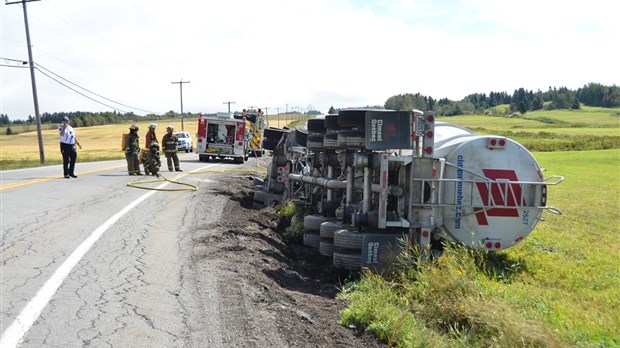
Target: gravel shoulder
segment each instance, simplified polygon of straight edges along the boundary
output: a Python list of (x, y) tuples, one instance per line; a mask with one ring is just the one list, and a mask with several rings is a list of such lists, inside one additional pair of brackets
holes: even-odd
[[(303, 246), (302, 240), (285, 243), (274, 207), (256, 209), (252, 207), (254, 186), (249, 174), (238, 173), (232, 174), (209, 174), (205, 195), (216, 197), (214, 201), (196, 205), (191, 209), (195, 226), (192, 238), (191, 264), (185, 272), (187, 293), (193, 293), (192, 303), (201, 307), (201, 314), (193, 319), (190, 346), (231, 347), (386, 347), (370, 334), (361, 333), (338, 324), (339, 311), (346, 306), (344, 302), (335, 298), (339, 287), (351, 274), (331, 268), (331, 259), (319, 255), (318, 251)], [(216, 210), (209, 204), (218, 205), (218, 213), (210, 214), (210, 210)], [(252, 159), (239, 168), (250, 169)], [(195, 198), (202, 199), (198, 193)]]

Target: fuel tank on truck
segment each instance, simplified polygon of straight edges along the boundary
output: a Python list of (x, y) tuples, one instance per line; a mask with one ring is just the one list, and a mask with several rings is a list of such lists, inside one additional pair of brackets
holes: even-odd
[(540, 167), (530, 152), (520, 144), (506, 137), (477, 135), (463, 127), (437, 122), (435, 126), (435, 150), (433, 158), (445, 158), (445, 164), (442, 169), (439, 191), (440, 228), (451, 238), (472, 248), (490, 250), (501, 250), (517, 244), (530, 234), (539, 220), (546, 204), (546, 184)]

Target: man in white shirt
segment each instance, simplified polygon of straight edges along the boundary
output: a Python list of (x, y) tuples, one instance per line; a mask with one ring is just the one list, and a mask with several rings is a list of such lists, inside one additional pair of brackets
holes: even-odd
[(80, 149), (82, 148), (77, 139), (73, 128), (70, 126), (68, 117), (63, 117), (63, 124), (59, 128), (60, 142), (60, 146), (61, 152), (63, 159), (63, 170), (65, 179), (70, 177), (77, 178), (74, 172), (77, 157), (77, 153), (75, 147), (76, 144)]

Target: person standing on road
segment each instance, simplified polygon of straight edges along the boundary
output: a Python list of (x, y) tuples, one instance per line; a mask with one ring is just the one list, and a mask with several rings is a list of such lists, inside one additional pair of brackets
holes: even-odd
[(75, 131), (69, 124), (70, 121), (68, 117), (63, 117), (62, 125), (59, 127), (60, 143), (60, 149), (63, 159), (63, 168), (64, 178), (78, 178), (75, 174), (75, 165), (77, 157), (77, 153), (75, 148), (76, 144), (80, 149), (82, 148), (76, 137)]
[(153, 141), (158, 142), (157, 137), (155, 133), (155, 130), (157, 125), (155, 123), (151, 123), (148, 128), (148, 132), (146, 133), (145, 140), (145, 148), (143, 149), (147, 150), (150, 148), (152, 140)]
[(138, 133), (139, 127), (133, 123), (129, 128), (130, 131), (126, 138), (124, 146), (125, 148), (125, 155), (127, 163), (128, 171), (129, 175), (135, 176), (136, 175), (143, 175), (140, 171), (139, 155), (140, 151), (139, 142), (139, 137)]
[(159, 143), (156, 136), (155, 131), (157, 125), (155, 123), (151, 123), (148, 127), (148, 130), (145, 136), (145, 146), (141, 154), (140, 160), (144, 167), (145, 174), (148, 175), (150, 174), (147, 169), (147, 155), (150, 150), (151, 144), (154, 140), (157, 143)]
[(169, 124), (166, 129), (167, 133), (163, 136), (162, 140), (165, 156), (167, 160), (168, 171), (173, 171), (173, 167), (172, 165), (174, 162), (174, 171), (182, 172), (179, 165), (179, 160), (177, 154), (177, 149), (178, 139), (173, 133), (173, 127)]

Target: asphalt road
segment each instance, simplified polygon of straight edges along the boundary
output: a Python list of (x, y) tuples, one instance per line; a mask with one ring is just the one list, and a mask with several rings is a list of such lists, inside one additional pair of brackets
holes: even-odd
[[(129, 182), (154, 179), (152, 177), (128, 177), (124, 160), (87, 163), (79, 163), (79, 156), (76, 171), (78, 178), (64, 179), (61, 166), (54, 166), (0, 172), (1, 215), (0, 274), (1, 280), (0, 311), (1, 347), (80, 347), (84, 346), (143, 347), (207, 346), (210, 338), (209, 324), (202, 328), (194, 326), (204, 311), (201, 304), (184, 295), (195, 290), (188, 279), (192, 271), (189, 262), (192, 245), (193, 215), (208, 207), (208, 219), (218, 220), (225, 198), (214, 196), (205, 200), (205, 192), (144, 190), (128, 186)], [(200, 163), (196, 154), (180, 154), (182, 174), (174, 180), (198, 186), (211, 180), (208, 173), (192, 174), (188, 172), (240, 167), (229, 162)], [(144, 185), (165, 190), (188, 188), (165, 181)], [(173, 179), (177, 174), (163, 170), (162, 175)]]

